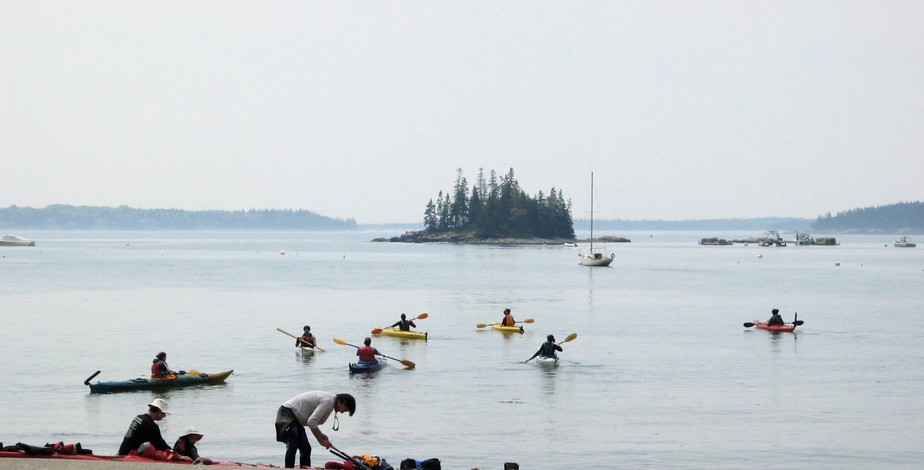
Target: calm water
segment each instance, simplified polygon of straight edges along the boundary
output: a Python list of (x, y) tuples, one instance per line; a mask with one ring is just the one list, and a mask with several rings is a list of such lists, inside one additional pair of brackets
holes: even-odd
[[(838, 236), (840, 247), (697, 246), (703, 236), (744, 237), (755, 233), (628, 232), (633, 243), (610, 245), (618, 257), (610, 269), (577, 266), (577, 249), (564, 247), (491, 247), (371, 243), (367, 240), (393, 232), (306, 233), (298, 232), (19, 232), (38, 243), (34, 248), (0, 248), (0, 371), (0, 443), (78, 442), (100, 454), (114, 454), (130, 421), (155, 396), (148, 392), (90, 395), (82, 380), (99, 369), (97, 380), (120, 380), (145, 374), (155, 353), (164, 349), (173, 369), (236, 370), (225, 386), (167, 392), (172, 414), (160, 426), (170, 444), (191, 423), (204, 432), (201, 454), (223, 460), (282, 465), (283, 446), (274, 441), (273, 422), (278, 405), (295, 394), (312, 389), (354, 393), (358, 401), (357, 415), (342, 418), (340, 432), (324, 427), (336, 446), (350, 453), (379, 454), (395, 465), (403, 458), (440, 458), (447, 469), (499, 469), (508, 460), (530, 469), (603, 466), (607, 468), (913, 468), (924, 459), (924, 249), (892, 249), (893, 236)], [(387, 355), (417, 362), (417, 370), (407, 371), (394, 363), (373, 377), (349, 376), (346, 367), (356, 350), (333, 343), (334, 336), (358, 345), (374, 326), (394, 323), (401, 312), (430, 314), (418, 327), (431, 333), (428, 343), (378, 338), (372, 343)], [(549, 332), (562, 339), (574, 331), (579, 338), (565, 345), (560, 367), (550, 369), (518, 362), (530, 357)], [(767, 318), (772, 307), (806, 322), (795, 335), (743, 329), (742, 322)], [(307, 322), (328, 351), (307, 359), (297, 358), (279, 327), (297, 333)], [(474, 325), (500, 319), (506, 306), (520, 319), (534, 318), (525, 335), (507, 336)], [(314, 465), (337, 459), (315, 444)]]

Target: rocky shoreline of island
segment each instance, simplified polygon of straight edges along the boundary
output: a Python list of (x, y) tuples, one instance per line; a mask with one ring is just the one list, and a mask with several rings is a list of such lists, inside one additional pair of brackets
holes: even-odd
[[(429, 232), (423, 230), (419, 231), (408, 231), (401, 235), (389, 238), (381, 237), (370, 240), (374, 242), (426, 243), (470, 244), (475, 245), (564, 245), (582, 243), (590, 243), (591, 239), (575, 239), (555, 238), (551, 239), (531, 237), (488, 237), (480, 236), (473, 232)], [(593, 243), (628, 243), (632, 240), (622, 237), (612, 236), (594, 237)]]

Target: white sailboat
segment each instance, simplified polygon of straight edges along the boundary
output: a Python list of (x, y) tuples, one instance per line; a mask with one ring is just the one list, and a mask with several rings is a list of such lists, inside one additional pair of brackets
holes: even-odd
[(591, 172), (591, 202), (590, 225), (590, 247), (588, 251), (581, 251), (579, 254), (579, 263), (584, 266), (596, 267), (599, 266), (609, 266), (613, 261), (615, 257), (614, 253), (609, 253), (604, 249), (595, 251), (593, 246), (594, 234), (593, 224), (594, 218), (594, 200), (593, 177), (593, 172)]

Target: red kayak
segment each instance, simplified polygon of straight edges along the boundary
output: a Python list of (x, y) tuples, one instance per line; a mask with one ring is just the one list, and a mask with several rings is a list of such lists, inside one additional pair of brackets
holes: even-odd
[(793, 324), (773, 325), (769, 325), (768, 323), (759, 321), (760, 320), (754, 320), (754, 326), (758, 328), (774, 332), (793, 332), (797, 326)]

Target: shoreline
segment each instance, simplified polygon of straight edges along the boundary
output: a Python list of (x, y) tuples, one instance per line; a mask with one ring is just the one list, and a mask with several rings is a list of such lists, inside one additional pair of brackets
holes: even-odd
[[(443, 243), (477, 245), (501, 245), (524, 246), (551, 246), (581, 243), (590, 243), (592, 239), (542, 238), (533, 237), (523, 238), (514, 237), (494, 238), (479, 237), (472, 233), (453, 232), (429, 233), (422, 231), (408, 231), (401, 235), (389, 238), (381, 237), (370, 240), (375, 242), (424, 243)], [(632, 240), (623, 237), (609, 236), (593, 237), (593, 243), (628, 243)]]

